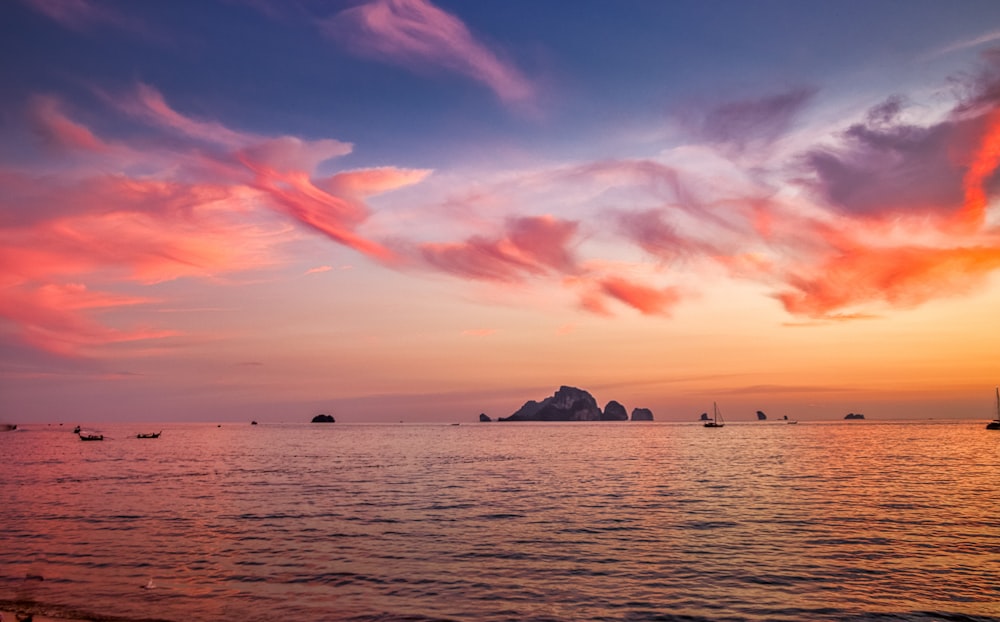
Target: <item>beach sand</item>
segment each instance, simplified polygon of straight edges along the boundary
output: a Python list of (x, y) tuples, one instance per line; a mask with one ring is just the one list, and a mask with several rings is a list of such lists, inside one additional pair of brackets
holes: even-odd
[[(30, 622), (92, 622), (92, 620), (81, 618), (56, 618), (39, 614), (34, 614)], [(21, 611), (17, 612), (9, 610), (0, 610), (0, 621), (5, 622), (17, 622), (27, 617), (31, 611)]]

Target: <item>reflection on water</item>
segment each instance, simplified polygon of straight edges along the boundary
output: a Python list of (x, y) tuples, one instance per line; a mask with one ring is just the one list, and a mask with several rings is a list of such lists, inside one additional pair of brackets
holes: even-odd
[(983, 432), (981, 422), (866, 422), (810, 424), (753, 423), (708, 430), (696, 425), (625, 423), (554, 424), (165, 426), (160, 439), (137, 439), (131, 427), (103, 426), (107, 441), (83, 444), (64, 428), (42, 427), (0, 435), (5, 471), (0, 481), (4, 515), (0, 539), (0, 599), (22, 599), (111, 615), (174, 620), (359, 619), (681, 619), (728, 620), (887, 619), (890, 614), (921, 621), (960, 614), (1000, 620), (1000, 442)]

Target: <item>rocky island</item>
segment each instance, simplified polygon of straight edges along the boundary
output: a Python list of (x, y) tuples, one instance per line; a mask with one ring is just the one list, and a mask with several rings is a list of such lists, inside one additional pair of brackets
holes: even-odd
[(646, 408), (634, 408), (631, 414), (631, 421), (654, 421), (653, 414), (650, 409)]
[(335, 423), (335, 419), (333, 416), (325, 414), (319, 414), (312, 418), (312, 423)]
[(850, 413), (846, 415), (845, 415), (844, 419), (847, 420), (854, 420), (865, 419), (865, 415), (858, 413)]
[[(561, 386), (555, 394), (540, 401), (529, 400), (517, 411), (508, 417), (499, 417), (497, 421), (628, 421), (627, 409), (617, 401), (611, 400), (602, 411), (597, 402), (589, 392), (573, 387)], [(653, 415), (649, 409), (637, 408), (632, 411), (632, 421), (653, 421)]]

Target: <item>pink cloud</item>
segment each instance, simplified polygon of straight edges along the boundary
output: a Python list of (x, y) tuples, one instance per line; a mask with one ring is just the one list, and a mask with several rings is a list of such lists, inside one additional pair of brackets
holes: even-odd
[(109, 25), (125, 30), (140, 32), (145, 32), (145, 27), (133, 18), (122, 14), (105, 5), (88, 0), (22, 0), (29, 6), (64, 26), (73, 30), (83, 31), (99, 25)]
[(323, 273), (328, 272), (333, 270), (332, 266), (326, 265), (318, 266), (310, 269), (305, 272), (306, 275)]
[(277, 138), (260, 141), (243, 149), (239, 152), (244, 161), (251, 161), (265, 165), (280, 173), (292, 173), (298, 171), (312, 172), (321, 163), (333, 158), (349, 154), (352, 149), (351, 144), (331, 139), (308, 141), (289, 136), (282, 136)]
[(326, 179), (317, 181), (317, 185), (333, 195), (361, 198), (380, 194), (421, 182), (430, 175), (432, 171), (425, 169), (403, 169), (392, 167), (377, 167), (379, 168), (362, 169), (340, 172)]
[(187, 277), (207, 278), (274, 265), (278, 258), (275, 246), (287, 236), (250, 218), (238, 195), (224, 186), (204, 186), (118, 176), (108, 176), (71, 182), (49, 178), (30, 183), (22, 177), (18, 205), (59, 205), (30, 220), (6, 223), (0, 230), (0, 265), (5, 266), (0, 284), (0, 319), (5, 332), (22, 342), (53, 353), (69, 356), (91, 351), (103, 344), (156, 338), (177, 334), (172, 330), (152, 327), (123, 329), (102, 324), (96, 315), (101, 311), (142, 305), (150, 301), (141, 297), (120, 295), (78, 284), (84, 279), (100, 288), (123, 282), (146, 284)]
[(158, 90), (148, 85), (139, 83), (133, 97), (115, 98), (114, 102), (123, 110), (152, 124), (176, 131), (189, 138), (225, 146), (233, 149), (245, 147), (262, 140), (260, 136), (234, 131), (217, 122), (196, 120), (178, 112), (169, 105)]
[(145, 299), (90, 291), (81, 284), (48, 284), (39, 286), (4, 287), (0, 302), (0, 330), (22, 342), (50, 353), (72, 357), (90, 348), (109, 344), (162, 338), (174, 335), (173, 331), (144, 328), (121, 330), (109, 328), (93, 320), (81, 311), (138, 305), (150, 302)]
[(87, 127), (72, 120), (63, 113), (60, 102), (56, 98), (47, 96), (36, 96), (31, 100), (29, 108), (29, 119), (33, 128), (46, 144), (57, 149), (78, 150), (100, 153), (111, 152), (112, 147), (95, 136)]
[(343, 41), (358, 53), (404, 65), (422, 64), (446, 68), (483, 83), (505, 102), (519, 104), (530, 102), (535, 95), (533, 86), (515, 67), (501, 60), (496, 53), (479, 43), (461, 20), (424, 0), (375, 0), (346, 10), (326, 22), (325, 29), (330, 36)]
[(420, 252), (427, 263), (443, 271), (467, 278), (511, 282), (521, 281), (528, 276), (538, 276), (550, 273), (569, 273), (576, 270), (575, 261), (568, 247), (576, 233), (578, 225), (574, 222), (545, 216), (514, 218), (507, 223), (507, 232), (504, 237), (492, 239), (476, 235), (458, 243), (427, 243), (420, 246)]
[(712, 252), (712, 248), (704, 242), (694, 240), (678, 232), (677, 228), (666, 222), (664, 210), (648, 210), (640, 212), (622, 212), (616, 217), (624, 235), (639, 245), (643, 250), (663, 260), (670, 261)]
[(402, 259), (386, 246), (357, 234), (354, 229), (369, 217), (368, 209), (364, 206), (327, 193), (312, 183), (307, 174), (299, 172), (283, 173), (244, 158), (244, 164), (256, 174), (252, 186), (265, 194), (273, 207), (339, 243), (385, 263), (397, 263)]
[[(195, 120), (176, 112), (155, 89), (141, 84), (138, 99), (129, 106), (136, 114), (162, 126), (175, 130), (188, 137), (217, 144), (233, 151), (214, 157), (241, 165), (246, 176), (239, 175), (232, 181), (260, 191), (271, 207), (337, 242), (385, 263), (397, 263), (402, 259), (385, 246), (360, 234), (355, 229), (369, 218), (369, 209), (361, 202), (334, 195), (321, 186), (330, 183), (336, 188), (336, 181), (311, 179), (311, 173), (322, 162), (351, 152), (351, 144), (331, 139), (305, 140), (288, 136), (269, 138), (234, 131), (218, 123)], [(394, 184), (401, 185), (407, 179), (416, 179), (420, 174), (398, 172)], [(392, 173), (384, 173), (380, 182), (385, 185)]]
[[(49, 174), (28, 175), (0, 169), (4, 192), (4, 218), (0, 225), (0, 257), (6, 276), (0, 287), (10, 300), (19, 300), (40, 318), (35, 324), (13, 306), (4, 306), (0, 318), (27, 343), (63, 354), (94, 346), (99, 340), (116, 341), (170, 333), (162, 330), (125, 331), (103, 326), (94, 316), (96, 305), (79, 303), (103, 298), (108, 307), (131, 305), (132, 301), (84, 288), (68, 287), (73, 278), (102, 283), (120, 281), (147, 284), (182, 278), (208, 278), (271, 266), (281, 261), (277, 246), (288, 239), (291, 228), (278, 222), (272, 214), (286, 215), (335, 241), (387, 264), (400, 263), (400, 256), (356, 231), (371, 215), (363, 197), (419, 181), (430, 172), (390, 168), (352, 171), (321, 181), (344, 197), (319, 187), (310, 176), (321, 162), (350, 153), (351, 145), (332, 139), (306, 140), (291, 136), (267, 137), (233, 130), (218, 122), (194, 119), (174, 110), (156, 89), (140, 84), (133, 96), (109, 100), (131, 115), (170, 134), (169, 139), (158, 144), (147, 139), (141, 149), (109, 144), (80, 122), (69, 117), (58, 100), (50, 97), (34, 97), (28, 110), (37, 135), (49, 146), (95, 154), (114, 152), (118, 156), (101, 160), (101, 169), (117, 171), (98, 175), (62, 162)], [(59, 301), (44, 292), (61, 291)], [(130, 170), (143, 170), (142, 177), (130, 175)], [(45, 312), (45, 304), (61, 305)]]

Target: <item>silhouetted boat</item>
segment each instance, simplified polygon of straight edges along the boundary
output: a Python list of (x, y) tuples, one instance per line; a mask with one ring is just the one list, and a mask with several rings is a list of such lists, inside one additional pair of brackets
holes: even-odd
[(996, 408), (997, 412), (996, 417), (994, 420), (987, 424), (986, 429), (991, 430), (1000, 430), (1000, 386), (996, 390)]
[(79, 433), (80, 440), (85, 441), (103, 441), (104, 439), (103, 435), (97, 434), (89, 434)]
[(136, 438), (142, 439), (153, 438), (158, 438), (162, 433), (162, 431), (155, 433), (140, 433), (136, 435)]
[(17, 425), (15, 424), (0, 424), (0, 431), (13, 431), (17, 429)]
[(704, 423), (704, 427), (710, 428), (714, 428), (723, 427), (724, 423), (721, 412), (719, 410), (716, 403), (713, 401), (713, 416), (712, 420), (706, 420)]

